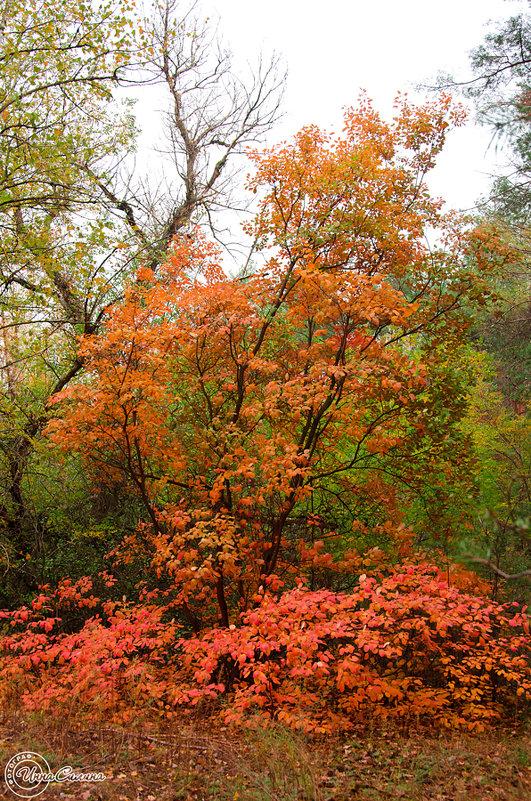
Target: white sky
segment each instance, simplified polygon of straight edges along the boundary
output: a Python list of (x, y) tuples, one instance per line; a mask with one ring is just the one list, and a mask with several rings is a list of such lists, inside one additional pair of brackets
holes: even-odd
[[(411, 99), (423, 99), (415, 90), (415, 84), (426, 83), (440, 71), (453, 73), (456, 78), (469, 75), (467, 52), (483, 40), (486, 21), (503, 19), (529, 7), (528, 0), (367, 0), (230, 0), (202, 0), (201, 7), (213, 20), (219, 16), (221, 33), (239, 61), (255, 62), (260, 50), (266, 55), (274, 51), (283, 57), (289, 72), (284, 104), (285, 119), (273, 132), (269, 141), (284, 139), (304, 125), (314, 123), (324, 127), (340, 127), (342, 108), (354, 104), (361, 88), (365, 89), (385, 117), (391, 118), (393, 100), (398, 91), (407, 91)], [(469, 208), (488, 186), (488, 176), (495, 168), (496, 155), (492, 149), (486, 153), (491, 135), (471, 123), (451, 136), (430, 183), (432, 191), (456, 208)]]

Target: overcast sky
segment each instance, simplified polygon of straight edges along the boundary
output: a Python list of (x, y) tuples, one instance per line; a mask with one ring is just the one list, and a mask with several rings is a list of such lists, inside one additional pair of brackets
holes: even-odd
[[(365, 89), (383, 115), (391, 118), (393, 100), (398, 91), (407, 91), (412, 99), (422, 99), (415, 89), (415, 84), (426, 83), (439, 72), (452, 72), (457, 78), (469, 75), (467, 52), (483, 40), (487, 21), (503, 19), (529, 7), (529, 0), (356, 0), (210, 0), (201, 0), (205, 13), (220, 19), (220, 31), (240, 62), (254, 62), (261, 49), (266, 55), (274, 51), (283, 57), (289, 73), (284, 105), (285, 119), (272, 134), (271, 141), (283, 139), (306, 124), (313, 123), (326, 127), (339, 127), (343, 107), (354, 104), (361, 88)], [(489, 132), (470, 123), (466, 129), (453, 134), (431, 182), (432, 190), (455, 208), (470, 208), (488, 185), (488, 175), (495, 167), (496, 155), (493, 150), (486, 153), (490, 139)]]

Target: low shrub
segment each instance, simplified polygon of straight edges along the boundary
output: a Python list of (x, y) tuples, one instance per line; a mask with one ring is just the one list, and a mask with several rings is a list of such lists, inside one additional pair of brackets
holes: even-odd
[[(282, 721), (297, 729), (318, 733), (389, 720), (410, 725), (422, 724), (479, 731), (495, 720), (519, 717), (531, 700), (531, 648), (528, 615), (515, 604), (500, 605), (450, 586), (437, 568), (429, 565), (395, 567), (383, 580), (361, 576), (354, 592), (311, 591), (302, 585), (278, 596), (265, 594), (258, 606), (241, 614), (238, 625), (208, 630), (198, 635), (184, 637), (164, 606), (102, 602), (90, 594), (90, 584), (64, 585), (61, 590), (35, 599), (32, 608), (3, 614), (10, 630), (1, 638), (0, 696), (4, 702), (32, 709), (64, 708), (88, 718), (107, 716), (122, 720), (153, 712), (169, 718), (199, 704), (208, 713), (220, 715), (226, 723), (244, 724), (266, 719)], [(100, 610), (75, 633), (61, 632), (61, 616), (51, 614), (53, 602), (93, 605)]]

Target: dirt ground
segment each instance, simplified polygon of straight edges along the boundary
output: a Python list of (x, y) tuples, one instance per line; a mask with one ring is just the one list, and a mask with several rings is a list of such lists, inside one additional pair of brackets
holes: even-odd
[(73, 730), (56, 721), (44, 726), (42, 721), (10, 717), (0, 728), (0, 799), (17, 801), (18, 796), (7, 786), (3, 770), (13, 756), (27, 750), (44, 757), (52, 773), (69, 764), (78, 773), (101, 773), (104, 780), (51, 783), (36, 796), (41, 801), (77, 800), (82, 801), (287, 801), (375, 801), (390, 799), (416, 801), (526, 801), (531, 797), (531, 733), (500, 730), (473, 737), (454, 734), (435, 735), (415, 733), (408, 736), (392, 731), (360, 734), (314, 741), (280, 727), (237, 732), (208, 726), (204, 721), (162, 729), (146, 728), (139, 730), (107, 727)]

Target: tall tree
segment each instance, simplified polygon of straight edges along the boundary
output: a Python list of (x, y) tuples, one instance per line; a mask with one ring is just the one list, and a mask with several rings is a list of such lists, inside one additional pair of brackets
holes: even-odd
[(494, 141), (513, 153), (513, 172), (495, 183), (492, 196), (496, 209), (514, 220), (529, 219), (531, 196), (528, 188), (531, 175), (531, 130), (529, 125), (531, 118), (531, 15), (521, 14), (501, 23), (486, 35), (483, 43), (471, 52), (471, 65), (475, 78), (465, 85), (465, 93), (476, 102), (480, 121), (492, 128)]
[(497, 382), (507, 401), (522, 412), (529, 395), (529, 372), (531, 364), (531, 308), (529, 288), (530, 276), (529, 269), (531, 200), (531, 14), (523, 13), (501, 22), (487, 33), (482, 43), (471, 52), (471, 65), (474, 77), (462, 85), (465, 94), (475, 102), (479, 120), (492, 129), (494, 143), (499, 147), (503, 159), (508, 155), (511, 160), (510, 172), (494, 180), (486, 211), (504, 230), (504, 235), (522, 255), (497, 280), (497, 288), (503, 301), (502, 306), (479, 321), (479, 333), (484, 346), (493, 354), (498, 364)]
[(475, 521), (475, 532), (481, 548), (473, 557), (491, 568), (495, 594), (499, 577), (526, 575), (522, 568), (529, 564), (529, 489), (527, 484), (530, 438), (528, 410), (531, 368), (531, 306), (529, 257), (531, 237), (531, 15), (527, 12), (501, 21), (491, 27), (481, 44), (471, 52), (472, 79), (451, 83), (476, 104), (479, 122), (492, 128), (493, 144), (507, 164), (503, 165), (505, 174), (493, 181), (489, 197), (480, 205), (483, 215), (513, 249), (514, 257), (493, 278), (498, 301), (477, 315), (473, 331), (473, 341), (484, 362), (487, 351), (490, 366), (471, 393), (466, 424), (475, 444), (479, 492)]
[[(3, 380), (1, 409), (3, 421), (0, 443), (4, 456), (2, 516), (14, 550), (31, 553), (36, 523), (24, 496), (24, 481), (35, 443), (46, 421), (46, 402), (84, 368), (76, 349), (76, 335), (98, 331), (106, 309), (122, 296), (124, 284), (140, 260), (147, 259), (153, 270), (164, 259), (174, 235), (203, 214), (214, 226), (216, 209), (228, 201), (227, 162), (266, 131), (277, 115), (280, 84), (275, 62), (260, 65), (247, 83), (234, 75), (230, 56), (190, 8), (184, 15), (172, 1), (157, 5), (148, 16), (138, 15), (134, 6), (112, 1), (95, 4), (58, 0), (52, 2), (1, 0), (0, 55), (4, 80), (0, 94), (0, 148), (2, 168), (0, 179), (0, 211), (3, 236), (0, 251)], [(135, 124), (132, 110), (115, 98), (133, 91), (165, 91), (166, 116), (160, 120), (172, 149), (163, 162), (164, 176), (171, 176), (163, 186), (154, 185), (134, 161)]]
[[(257, 172), (250, 185), (263, 196), (251, 230), (265, 264), (235, 279), (224, 276), (211, 245), (200, 237), (180, 239), (158, 272), (143, 266), (121, 302), (113, 307), (101, 335), (83, 337), (80, 353), (88, 369), (87, 381), (70, 386), (57, 397), (63, 413), (49, 428), (57, 445), (80, 453), (97, 483), (127, 480), (144, 505), (146, 524), (122, 546), (123, 559), (141, 559), (150, 590), (164, 587), (195, 629), (210, 623), (215, 615), (227, 626), (234, 612), (253, 603), (254, 594), (315, 566), (333, 566), (334, 560), (315, 535), (320, 528), (329, 536), (340, 509), (344, 552), (357, 542), (353, 530), (380, 525), (382, 534), (403, 529), (397, 494), (414, 498), (425, 482), (438, 481), (440, 469), (451, 470), (452, 455), (459, 450), (459, 433), (454, 424), (462, 412), (464, 391), (448, 359), (466, 327), (469, 304), (484, 302), (486, 288), (481, 273), (490, 266), (490, 229), (467, 234), (460, 220), (442, 214), (439, 203), (430, 198), (423, 180), (442, 146), (449, 121), (459, 123), (462, 115), (445, 99), (425, 107), (400, 106), (393, 124), (387, 125), (366, 100), (346, 114), (343, 135), (331, 136), (314, 127), (303, 130), (292, 143), (254, 156)], [(445, 247), (429, 248), (424, 236), (435, 226)]]

